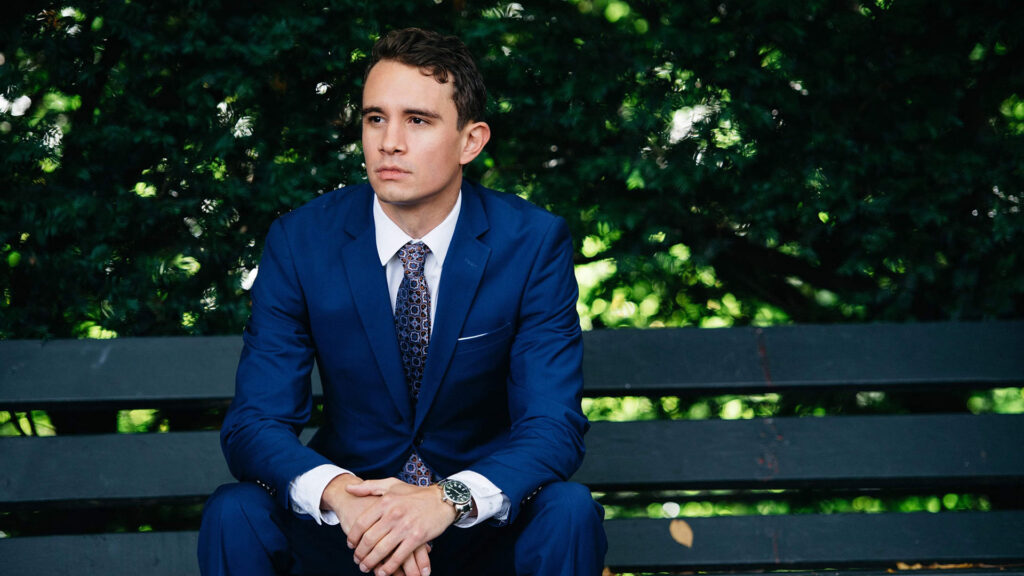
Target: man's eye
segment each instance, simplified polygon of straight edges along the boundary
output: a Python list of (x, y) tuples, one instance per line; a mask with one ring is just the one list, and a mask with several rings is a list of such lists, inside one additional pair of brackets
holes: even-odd
[(366, 123), (377, 124), (384, 122), (384, 118), (378, 115), (372, 115), (366, 117)]
[(417, 117), (411, 117), (410, 122), (416, 125), (423, 125), (428, 123), (425, 119)]

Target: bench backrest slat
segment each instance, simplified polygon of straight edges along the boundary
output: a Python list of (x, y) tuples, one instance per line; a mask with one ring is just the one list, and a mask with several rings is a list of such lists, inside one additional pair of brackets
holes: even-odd
[(852, 385), (862, 389), (901, 388), (924, 384), (955, 386), (1011, 386), (1024, 384), (1024, 322), (1002, 322), (994, 323), (935, 323), (925, 324), (811, 325), (717, 330), (671, 329), (590, 332), (585, 343), (585, 378), (588, 395), (671, 395), (686, 391), (718, 394), (778, 392), (787, 390), (845, 388)]
[[(996, 322), (988, 323), (957, 323), (805, 326), (708, 330), (690, 328), (672, 329), (596, 331), (585, 333), (585, 394), (590, 395), (672, 395), (684, 393), (758, 393), (802, 389), (883, 389), (925, 385), (955, 387), (1024, 385), (1024, 322)], [(234, 374), (241, 348), (241, 337), (170, 337), (75, 341), (0, 341), (0, 409), (43, 409), (65, 405), (82, 406), (151, 407), (181, 403), (226, 404), (234, 394)], [(319, 393), (319, 381), (314, 370), (314, 395)]]
[(772, 418), (736, 421), (698, 421), (596, 422), (586, 438), (588, 456), (574, 478), (596, 490), (741, 488), (746, 489), (812, 488), (821, 490), (920, 487), (963, 490), (978, 486), (1019, 485), (1024, 481), (1024, 458), (1020, 457), (1024, 439), (1024, 415), (917, 415), (809, 418)]
[(204, 402), (224, 403), (233, 396), (234, 378), (242, 342), (238, 336), (198, 337), (164, 337), (99, 340), (13, 341), (0, 342), (0, 409), (44, 409), (67, 405), (74, 407), (125, 406), (154, 407), (170, 403), (183, 402), (195, 405)]
[[(922, 416), (783, 418), (736, 421), (699, 421), (597, 422), (587, 437), (588, 457), (574, 479), (598, 490), (712, 489), (716, 488), (757, 489), (812, 488), (820, 490), (920, 487), (961, 490), (999, 485), (1020, 485), (1024, 478), (1024, 459), (1019, 456), (1024, 442), (1024, 415), (930, 415)], [(6, 469), (0, 504), (20, 506), (112, 502), (123, 504), (158, 499), (201, 499), (222, 483), (232, 481), (219, 448), (217, 431), (156, 434), (80, 436), (8, 439), (0, 443), (0, 458)], [(307, 441), (314, 430), (307, 430), (303, 436)]]

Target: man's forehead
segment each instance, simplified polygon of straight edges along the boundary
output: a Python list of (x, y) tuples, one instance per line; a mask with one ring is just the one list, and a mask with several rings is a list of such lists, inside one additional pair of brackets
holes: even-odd
[(430, 66), (418, 66), (406, 63), (398, 59), (384, 58), (375, 63), (370, 70), (371, 72), (379, 66), (383, 65), (400, 67), (407, 70), (417, 70), (423, 76), (432, 78), (439, 84), (449, 84), (451, 79), (451, 75), (444, 72), (440, 74), (436, 74), (437, 69)]
[(440, 83), (428, 69), (411, 66), (397, 61), (382, 60), (371, 69), (364, 85), (362, 99), (364, 108), (398, 107), (403, 108), (445, 107), (448, 102), (454, 109), (454, 92), (451, 82)]
[(454, 88), (449, 74), (448, 80), (443, 82), (434, 74), (432, 69), (428, 67), (418, 67), (406, 64), (396, 60), (381, 60), (371, 68), (364, 83), (364, 94), (373, 77), (379, 77), (383, 74), (390, 78), (401, 78), (401, 82), (415, 81), (417, 77), (422, 80), (424, 85), (434, 85), (449, 93), (454, 93)]

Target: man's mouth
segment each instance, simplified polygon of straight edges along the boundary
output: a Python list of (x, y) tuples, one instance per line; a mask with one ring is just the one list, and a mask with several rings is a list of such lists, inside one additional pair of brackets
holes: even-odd
[(375, 170), (379, 177), (385, 180), (400, 178), (409, 173), (408, 171), (396, 166), (381, 166)]

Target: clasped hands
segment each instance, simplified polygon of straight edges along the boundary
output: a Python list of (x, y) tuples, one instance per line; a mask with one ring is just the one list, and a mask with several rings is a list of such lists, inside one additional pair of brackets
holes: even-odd
[(441, 500), (441, 489), (435, 485), (424, 487), (411, 485), (394, 478), (364, 481), (351, 474), (344, 474), (334, 478), (328, 485), (322, 498), (321, 507), (335, 512), (346, 535), (348, 545), (353, 551), (354, 559), (363, 573), (373, 571), (376, 576), (430, 576), (430, 542), (437, 537), (455, 521), (457, 515), (453, 506)]

